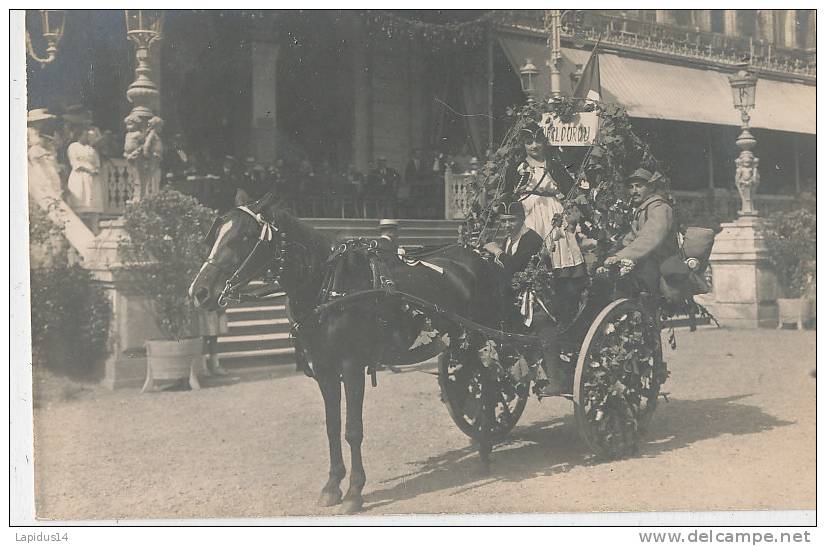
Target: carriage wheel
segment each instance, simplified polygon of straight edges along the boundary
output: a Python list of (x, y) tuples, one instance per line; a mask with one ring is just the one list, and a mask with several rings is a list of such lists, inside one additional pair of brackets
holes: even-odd
[(666, 380), (668, 373), (662, 358), (659, 322), (636, 300), (620, 299), (613, 302), (599, 313), (584, 339), (577, 363), (574, 385), (575, 416), (582, 437), (596, 454), (603, 457), (618, 458), (636, 453), (640, 435), (648, 424), (655, 410), (661, 384)]
[(528, 391), (527, 386), (504, 381), (494, 373), (473, 360), (463, 362), (453, 359), (448, 351), (438, 356), (438, 375), (442, 398), (453, 420), (462, 432), (474, 440), (495, 443), (500, 441), (514, 428), (522, 414), (528, 399)]

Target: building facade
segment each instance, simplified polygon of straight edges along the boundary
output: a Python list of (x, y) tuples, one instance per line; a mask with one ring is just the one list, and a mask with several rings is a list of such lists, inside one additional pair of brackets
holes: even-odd
[[(506, 129), (505, 108), (526, 100), (520, 85), (519, 69), (530, 59), (539, 70), (539, 95), (551, 92), (546, 13), (542, 10), (451, 11), (184, 11), (168, 10), (162, 40), (153, 50), (153, 78), (160, 90), (160, 114), (166, 121), (165, 136), (180, 133), (190, 153), (216, 162), (228, 155), (266, 163), (280, 161), (325, 165), (327, 171), (344, 172), (350, 165), (367, 174), (381, 157), (403, 176), (414, 149), (420, 150), (434, 177), (443, 177), (445, 158), (456, 158), (458, 170), (495, 147)], [(570, 94), (578, 74), (598, 42), (604, 99), (624, 106), (670, 172), (675, 189), (688, 192), (732, 190), (739, 116), (732, 106), (727, 77), (744, 60), (759, 70), (756, 106), (752, 118), (765, 195), (790, 195), (815, 189), (816, 10), (568, 10), (561, 17), (560, 93)], [(130, 108), (123, 94), (131, 79), (132, 50), (126, 41), (122, 11), (69, 12), (59, 59), (42, 69), (33, 62), (28, 69), (30, 107), (48, 107), (58, 112), (67, 105), (82, 104), (101, 127), (122, 135), (122, 120)]]

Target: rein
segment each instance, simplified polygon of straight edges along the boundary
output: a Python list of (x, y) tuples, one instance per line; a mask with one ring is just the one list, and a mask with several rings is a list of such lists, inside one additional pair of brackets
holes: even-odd
[[(252, 217), (258, 223), (261, 228), (258, 240), (250, 253), (227, 281), (218, 299), (218, 306), (227, 307), (231, 301), (241, 302), (241, 297), (235, 292), (249, 283), (260, 268), (260, 263), (264, 254), (264, 260), (272, 251), (271, 246), (275, 243), (276, 247), (271, 258), (264, 263), (265, 266), (275, 263), (278, 275), (280, 275), (284, 262), (286, 235), (273, 223), (265, 219), (261, 213), (257, 213), (243, 205), (236, 208)], [(205, 266), (210, 265), (220, 269), (211, 257), (205, 262)]]

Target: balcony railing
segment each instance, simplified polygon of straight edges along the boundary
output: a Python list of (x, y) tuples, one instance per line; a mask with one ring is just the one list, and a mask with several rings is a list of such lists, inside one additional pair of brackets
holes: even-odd
[[(816, 51), (784, 48), (768, 42), (745, 37), (727, 35), (604, 14), (591, 10), (583, 10), (577, 26), (572, 23), (572, 17), (564, 17), (562, 34), (568, 41), (576, 38), (594, 42), (600, 38), (603, 44), (672, 56), (725, 64), (736, 64), (750, 59), (753, 66), (764, 71), (812, 77), (816, 77)], [(543, 10), (507, 10), (502, 12), (499, 22), (504, 25), (534, 32), (546, 33)]]

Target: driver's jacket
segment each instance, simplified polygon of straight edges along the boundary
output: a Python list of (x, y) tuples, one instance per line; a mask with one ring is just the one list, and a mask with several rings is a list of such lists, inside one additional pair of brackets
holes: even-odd
[(524, 270), (532, 257), (540, 251), (543, 243), (541, 238), (535, 231), (528, 229), (514, 242), (511, 237), (506, 238), (504, 251), (496, 256), (496, 263), (503, 267), (506, 278), (510, 281), (511, 277), (517, 272)]
[(635, 273), (646, 285), (652, 293), (657, 292), (660, 278), (659, 267), (664, 260), (677, 253), (678, 249), (673, 210), (672, 206), (662, 197), (658, 195), (653, 195), (641, 203), (635, 210), (631, 225), (631, 231), (623, 238), (622, 243), (623, 248), (615, 254), (619, 259), (629, 259), (635, 262)]

